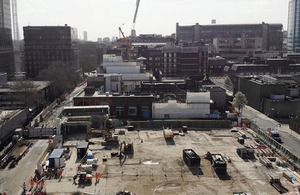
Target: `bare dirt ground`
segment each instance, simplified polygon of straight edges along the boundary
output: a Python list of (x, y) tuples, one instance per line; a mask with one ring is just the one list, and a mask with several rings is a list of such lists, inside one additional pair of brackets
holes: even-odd
[[(89, 141), (95, 143), (90, 145), (90, 148), (93, 152), (94, 158), (98, 158), (98, 167), (93, 169), (93, 174), (100, 171), (101, 177), (100, 182), (96, 182), (94, 178), (91, 184), (74, 184), (72, 178), (76, 173), (79, 162), (76, 158), (76, 144), (86, 135), (70, 135), (69, 140), (63, 146), (71, 145), (72, 154), (71, 158), (66, 162), (66, 166), (61, 180), (46, 180), (46, 190), (48, 194), (72, 194), (77, 193), (114, 195), (121, 190), (128, 190), (138, 195), (191, 194), (218, 194), (231, 195), (235, 192), (248, 192), (252, 194), (279, 194), (276, 189), (271, 186), (267, 178), (266, 173), (272, 173), (278, 175), (283, 186), (289, 189), (290, 192), (297, 190), (298, 182), (294, 181), (290, 182), (281, 176), (283, 172), (289, 173), (290, 169), (279, 167), (273, 162), (273, 168), (267, 168), (260, 163), (257, 159), (245, 160), (239, 157), (236, 152), (236, 148), (243, 146), (237, 142), (238, 133), (227, 130), (197, 131), (190, 130), (183, 136), (175, 135), (174, 139), (168, 140), (163, 137), (162, 131), (143, 130), (130, 132), (126, 131), (125, 135), (120, 135), (120, 143), (124, 141), (134, 143), (134, 154), (121, 160), (117, 157), (111, 157), (111, 152), (119, 152), (119, 145), (115, 144), (101, 144), (102, 140), (99, 138), (91, 138)], [(209, 161), (203, 157), (207, 152), (220, 154), (231, 158), (231, 163), (227, 162), (227, 174), (216, 174)], [(201, 166), (197, 169), (188, 168), (182, 161), (183, 149), (193, 149), (201, 158)], [(245, 145), (256, 145), (249, 134), (250, 139), (245, 140)]]

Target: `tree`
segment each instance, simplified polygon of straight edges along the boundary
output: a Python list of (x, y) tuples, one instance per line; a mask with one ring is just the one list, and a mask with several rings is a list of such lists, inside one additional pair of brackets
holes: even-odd
[(233, 84), (231, 80), (227, 75), (224, 80), (224, 85), (225, 83), (226, 88), (234, 86), (233, 85)]
[(82, 69), (83, 72), (89, 72), (95, 70), (97, 67), (97, 56), (95, 51), (90, 49), (84, 48), (85, 49), (81, 49), (79, 55), (79, 65)]
[(38, 86), (35, 85), (33, 81), (21, 78), (21, 79), (16, 80), (12, 85), (11, 97), (13, 101), (23, 101), (25, 105), (25, 106), (32, 107), (37, 106), (38, 102)]
[(80, 72), (77, 67), (76, 65), (70, 63), (66, 63), (58, 61), (59, 62), (54, 62), (47, 68), (39, 72), (37, 79), (38, 79), (51, 82), (51, 98), (49, 99), (53, 100), (57, 98), (61, 95), (65, 93), (67, 93), (73, 90), (76, 85), (82, 81), (82, 77), (80, 77)]
[(244, 94), (241, 92), (237, 92), (235, 95), (235, 96), (232, 103), (233, 106), (238, 108), (239, 110), (240, 113), (242, 109), (248, 102), (246, 98), (245, 94)]

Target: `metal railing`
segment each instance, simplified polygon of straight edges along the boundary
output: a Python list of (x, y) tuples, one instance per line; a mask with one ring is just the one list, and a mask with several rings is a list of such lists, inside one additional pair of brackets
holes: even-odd
[(282, 159), (286, 160), (288, 164), (290, 164), (296, 170), (300, 170), (300, 158), (296, 155), (290, 151), (284, 146), (276, 141), (271, 137), (266, 134), (265, 132), (261, 131), (259, 127), (254, 123), (251, 123), (250, 127), (255, 131), (258, 136), (258, 138), (271, 148), (271, 149), (282, 157)]

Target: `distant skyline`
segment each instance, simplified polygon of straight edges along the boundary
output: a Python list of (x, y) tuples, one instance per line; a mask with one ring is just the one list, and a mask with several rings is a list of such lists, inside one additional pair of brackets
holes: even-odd
[[(212, 0), (208, 1), (198, 0), (140, 0), (140, 4), (137, 16), (135, 27), (137, 34), (155, 34), (170, 35), (176, 31), (176, 22), (180, 25), (192, 25), (198, 23), (201, 25), (211, 24), (211, 20), (215, 19), (217, 24), (233, 24), (274, 23), (279, 23), (283, 24), (283, 29), (287, 31), (288, 13), (288, 4), (289, 0)], [(83, 31), (87, 31), (89, 41), (97, 41), (97, 38), (109, 37), (110, 39), (114, 36), (119, 37), (119, 32), (118, 27), (122, 26), (122, 29), (126, 37), (130, 35), (134, 14), (136, 7), (136, 0), (39, 0), (18, 0), (18, 19), (20, 36), (23, 40), (23, 26), (62, 26), (66, 24), (78, 29), (78, 38), (83, 39)]]

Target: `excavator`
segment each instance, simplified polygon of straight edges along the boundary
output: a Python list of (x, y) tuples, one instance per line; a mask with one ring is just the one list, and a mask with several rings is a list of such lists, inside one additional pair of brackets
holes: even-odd
[(117, 142), (119, 141), (119, 137), (113, 134), (109, 131), (103, 130), (97, 130), (90, 128), (88, 131), (87, 136), (86, 134), (86, 138), (87, 142), (90, 137), (92, 133), (100, 133), (104, 135), (105, 137), (105, 141), (108, 142)]
[(105, 130), (101, 130), (101, 133), (105, 135), (105, 141), (108, 142), (118, 142), (119, 140), (119, 136), (116, 136), (110, 132), (108, 132)]
[(131, 142), (130, 141), (127, 145), (125, 141), (123, 141), (120, 146), (120, 154), (123, 153), (132, 153), (134, 151), (133, 147), (133, 143)]
[(127, 145), (125, 141), (123, 141), (120, 146), (120, 152), (118, 156), (117, 154), (118, 158), (119, 156), (120, 162), (121, 167), (126, 160), (126, 157), (132, 158), (133, 156), (134, 149), (133, 148), (133, 143), (131, 142), (130, 141)]

